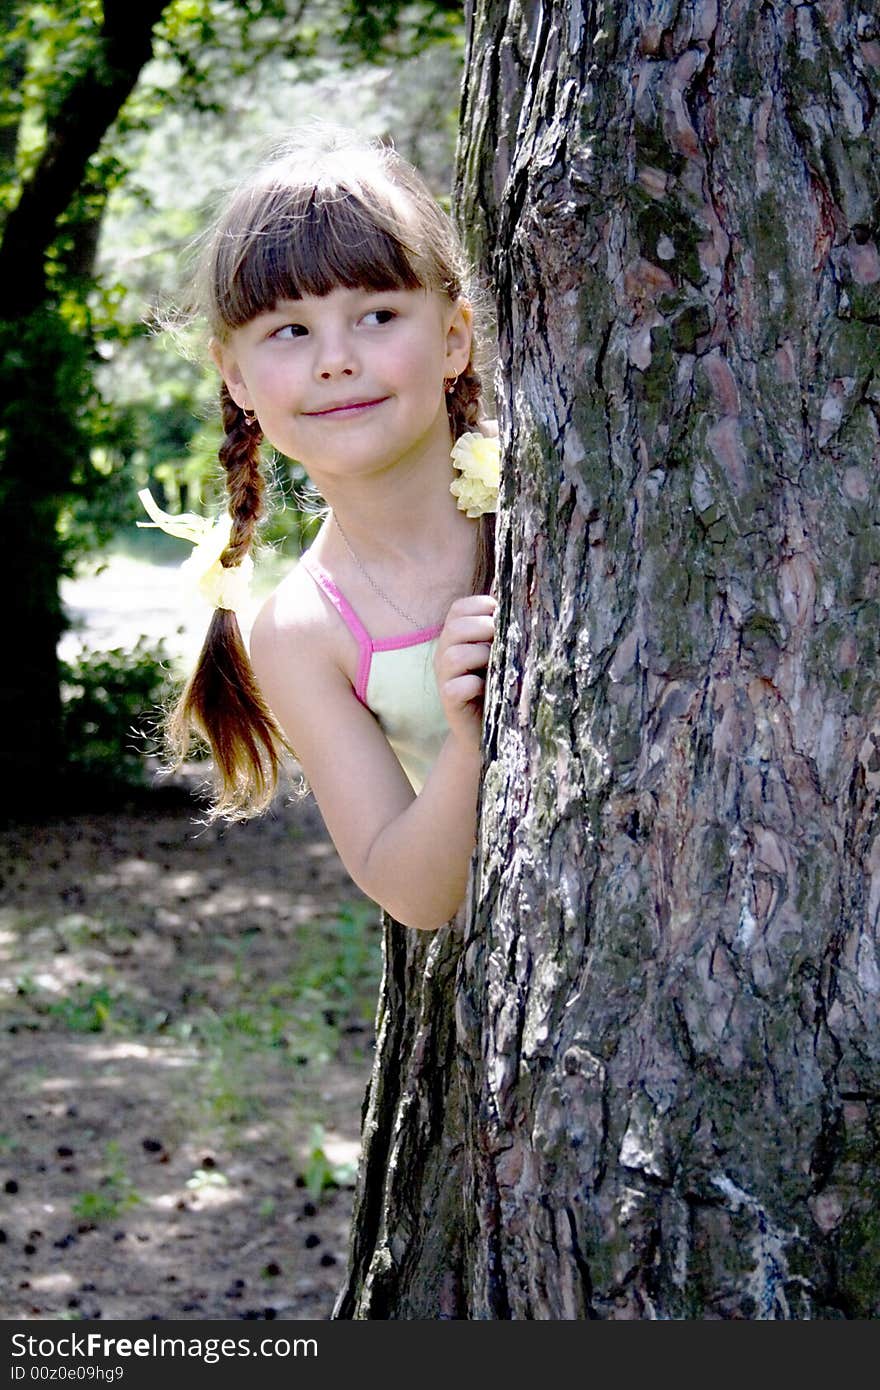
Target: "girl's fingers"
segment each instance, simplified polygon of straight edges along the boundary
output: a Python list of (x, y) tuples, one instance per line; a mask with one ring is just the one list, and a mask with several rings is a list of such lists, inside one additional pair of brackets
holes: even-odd
[(471, 595), (455, 601), (450, 607), (435, 657), (435, 669), (439, 692), (450, 722), (458, 721), (462, 712), (468, 710), (469, 718), (482, 703), (485, 687), (483, 672), (488, 665), (494, 632), (495, 599), (488, 595)]
[(472, 642), (448, 647), (438, 665), (440, 679), (446, 680), (465, 673), (482, 669), (487, 666), (491, 649), (489, 643), (477, 643)]
[(493, 615), (497, 607), (497, 600), (490, 595), (484, 595), (477, 594), (465, 596), (455, 600), (450, 606), (447, 614), (446, 623), (448, 624), (458, 618), (482, 615)]
[(491, 640), (494, 635), (494, 617), (487, 615), (476, 615), (468, 617), (461, 617), (446, 625), (443, 636), (450, 645), (474, 641), (479, 642), (486, 642)]
[(444, 682), (440, 692), (442, 697), (448, 704), (463, 707), (476, 700), (482, 700), (485, 683), (484, 678), (471, 674), (457, 676)]

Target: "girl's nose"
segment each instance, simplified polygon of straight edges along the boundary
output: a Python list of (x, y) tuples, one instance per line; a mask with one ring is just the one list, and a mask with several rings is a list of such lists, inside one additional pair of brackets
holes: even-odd
[(336, 377), (353, 376), (356, 371), (355, 355), (346, 336), (341, 334), (328, 335), (319, 345), (315, 360), (316, 374), (323, 380), (329, 380)]

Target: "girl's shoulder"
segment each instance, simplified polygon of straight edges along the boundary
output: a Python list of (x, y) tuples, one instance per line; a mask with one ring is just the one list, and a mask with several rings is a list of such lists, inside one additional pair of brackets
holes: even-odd
[(261, 606), (253, 625), (249, 641), (251, 663), (259, 683), (267, 687), (280, 680), (286, 687), (303, 684), (317, 690), (324, 674), (332, 678), (340, 673), (353, 682), (357, 664), (357, 646), (307, 565), (299, 560)]
[(248, 645), (251, 667), (262, 694), (298, 755), (302, 758), (303, 731), (314, 719), (315, 704), (330, 703), (332, 692), (340, 687), (342, 672), (330, 625), (314, 585), (298, 563), (268, 597), (258, 612), (251, 629)]
[(302, 562), (298, 562), (276, 587), (262, 605), (254, 621), (251, 633), (252, 652), (265, 650), (267, 645), (296, 643), (300, 650), (303, 642), (321, 645), (332, 635), (333, 628), (328, 618), (327, 610), (313, 581)]

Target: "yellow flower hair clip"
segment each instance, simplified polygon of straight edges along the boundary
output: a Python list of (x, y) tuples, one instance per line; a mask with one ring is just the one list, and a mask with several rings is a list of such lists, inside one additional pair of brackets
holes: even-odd
[(460, 474), (450, 486), (451, 493), (456, 497), (458, 508), (472, 518), (497, 510), (500, 475), (500, 448), (498, 438), (477, 433), (468, 433), (461, 436), (454, 444), (451, 455), (453, 464)]
[(227, 514), (214, 521), (193, 513), (185, 513), (175, 517), (158, 506), (147, 488), (138, 493), (139, 499), (152, 521), (136, 523), (141, 528), (155, 527), (176, 538), (190, 542), (194, 547), (192, 554), (181, 564), (180, 575), (187, 588), (196, 593), (213, 607), (240, 612), (247, 602), (253, 569), (252, 557), (247, 554), (236, 567), (223, 567), (219, 560), (229, 543), (233, 519)]

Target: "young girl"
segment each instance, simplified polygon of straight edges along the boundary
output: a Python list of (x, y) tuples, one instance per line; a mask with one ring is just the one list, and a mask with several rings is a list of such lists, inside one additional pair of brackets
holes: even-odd
[[(475, 832), (484, 676), (493, 634), (492, 580), (498, 455), (473, 362), (473, 313), (465, 291), (464, 261), (451, 224), (414, 170), (383, 145), (354, 146), (338, 135), (320, 145), (288, 150), (261, 169), (233, 195), (207, 246), (200, 283), (221, 389), (229, 517), (198, 546), (217, 562), (205, 577), (217, 607), (199, 663), (173, 719), (172, 735), (181, 751), (194, 728), (210, 742), (220, 783), (216, 814), (249, 815), (271, 800), (283, 750), (294, 750), (343, 862), (355, 882), (402, 924), (433, 930), (453, 918), (463, 899)], [(260, 441), (302, 464), (329, 509), (312, 547), (264, 605), (253, 626), (249, 664), (233, 614), (263, 500)], [(156, 522), (174, 528), (145, 495)]]

